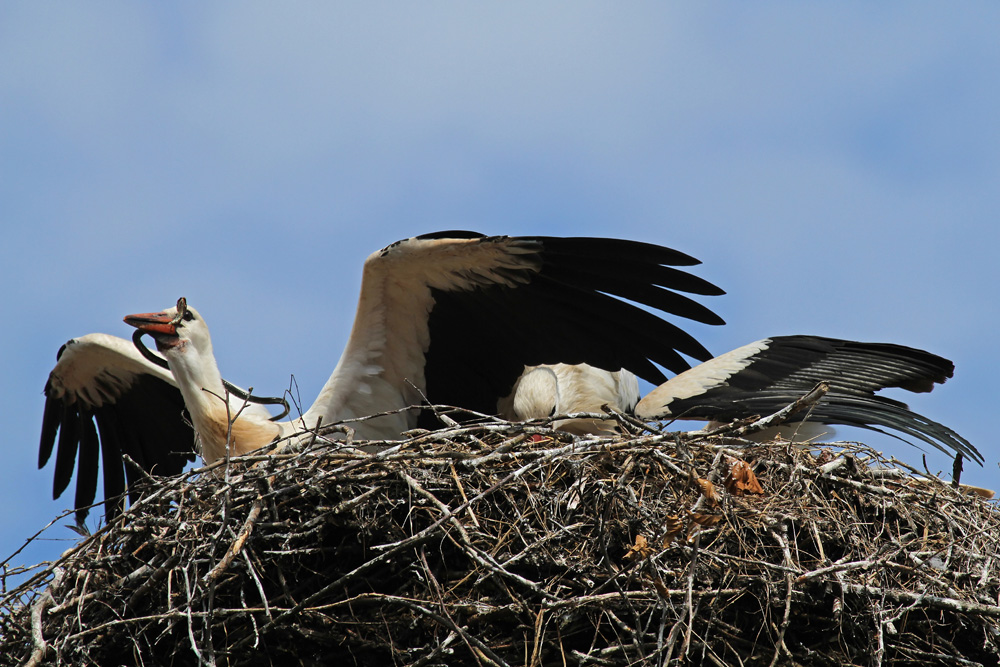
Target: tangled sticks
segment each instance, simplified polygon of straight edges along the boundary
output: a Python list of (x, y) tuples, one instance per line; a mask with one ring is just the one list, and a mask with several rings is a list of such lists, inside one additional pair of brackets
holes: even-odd
[(0, 600), (0, 664), (269, 664), (523, 665), (806, 664), (839, 665), (997, 664), (1000, 615), (1000, 517), (994, 505), (901, 466), (858, 444), (838, 443), (838, 452), (785, 443), (757, 445), (724, 432), (715, 435), (662, 433), (625, 424), (631, 435), (582, 441), (542, 426), (489, 422), (419, 434), (374, 456), (319, 437), (300, 452), (242, 457), (208, 475), (198, 471), (153, 483), (138, 504)]

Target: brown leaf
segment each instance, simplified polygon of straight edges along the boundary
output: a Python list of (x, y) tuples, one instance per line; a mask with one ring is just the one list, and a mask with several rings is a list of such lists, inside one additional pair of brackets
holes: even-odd
[(697, 513), (691, 513), (691, 520), (700, 525), (708, 527), (716, 525), (722, 519), (722, 515), (712, 515)]
[(710, 504), (712, 506), (718, 505), (719, 499), (714, 486), (708, 479), (698, 478), (696, 481), (702, 493)]
[(669, 596), (669, 590), (662, 580), (658, 575), (654, 573), (653, 576), (653, 584), (659, 594), (665, 598)]
[(624, 556), (626, 559), (645, 558), (653, 553), (653, 549), (649, 546), (648, 541), (642, 534), (636, 536), (634, 545), (630, 546), (629, 550)]
[(754, 473), (750, 467), (745, 461), (737, 460), (732, 465), (725, 481), (725, 487), (732, 494), (738, 496), (749, 494), (763, 494), (765, 493)]
[(684, 521), (678, 515), (671, 515), (666, 517), (665, 523), (666, 533), (663, 538), (662, 544), (663, 548), (667, 548), (674, 539), (680, 535), (684, 527)]

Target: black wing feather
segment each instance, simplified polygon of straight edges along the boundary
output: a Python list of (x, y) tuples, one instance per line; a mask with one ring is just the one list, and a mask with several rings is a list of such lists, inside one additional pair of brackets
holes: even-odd
[(677, 417), (724, 421), (772, 413), (800, 397), (820, 381), (829, 382), (830, 389), (820, 402), (807, 412), (792, 416), (791, 421), (807, 419), (825, 424), (855, 426), (885, 433), (883, 427), (923, 441), (948, 454), (958, 452), (982, 465), (984, 459), (976, 448), (950, 428), (912, 411), (903, 402), (874, 394), (881, 389), (900, 388), (916, 392), (925, 392), (952, 376), (954, 366), (951, 361), (925, 351), (896, 344), (855, 342), (815, 336), (784, 336), (769, 339), (766, 349), (753, 355), (749, 365), (733, 374), (723, 383), (689, 398), (678, 398), (669, 402), (670, 415)]
[(98, 432), (100, 433), (101, 459), (103, 472), (105, 508), (106, 515), (109, 519), (121, 513), (124, 509), (125, 478), (122, 462), (122, 452), (120, 428), (114, 415), (114, 411), (109, 409), (96, 409), (95, 416)]
[(434, 305), (429, 316), (430, 345), (426, 353), (425, 377), (430, 402), (456, 405), (486, 413), (495, 413), (497, 398), (507, 395), (525, 366), (546, 363), (586, 363), (612, 371), (624, 368), (655, 384), (666, 380), (658, 365), (678, 373), (690, 366), (682, 354), (704, 361), (712, 355), (688, 333), (640, 306), (650, 307), (672, 315), (710, 324), (720, 324), (724, 321), (702, 305), (678, 293), (723, 294), (721, 289), (691, 274), (670, 267), (696, 265), (699, 261), (681, 252), (651, 244), (615, 239), (587, 238), (524, 237), (509, 240), (525, 253), (537, 252), (537, 262), (526, 257), (527, 268), (510, 270), (515, 287), (495, 284), (492, 280), (468, 280), (476, 286), (467, 290), (432, 290)]
[[(99, 467), (103, 468), (107, 521), (112, 519), (123, 510), (127, 481), (132, 503), (139, 498), (134, 484), (146, 474), (173, 475), (182, 472), (187, 462), (194, 460), (194, 432), (184, 413), (183, 397), (177, 388), (152, 375), (138, 375), (125, 392), (95, 408), (88, 408), (79, 400), (68, 396), (56, 397), (49, 382), (46, 386), (46, 400), (39, 451), (39, 467), (44, 467), (55, 447), (56, 457), (53, 486), (53, 499), (59, 498), (69, 485), (76, 468), (77, 486), (75, 497), (77, 523), (83, 523), (95, 499)], [(143, 471), (136, 470), (124, 463), (122, 454), (127, 454)]]
[(79, 455), (77, 471), (77, 484), (75, 496), (75, 503), (76, 509), (92, 505), (95, 499), (98, 479), (100, 448), (97, 431), (91, 414), (83, 412), (78, 412), (77, 416), (79, 420)]
[(54, 475), (53, 498), (58, 498), (68, 486), (72, 478), (76, 460), (79, 441), (79, 420), (76, 407), (67, 403), (62, 406), (62, 416), (57, 449)]
[[(53, 451), (59, 426), (62, 420), (63, 407), (61, 402), (48, 396), (45, 401), (38, 459), (38, 468), (44, 467), (50, 458)], [(50, 390), (47, 384), (45, 392), (47, 396)]]

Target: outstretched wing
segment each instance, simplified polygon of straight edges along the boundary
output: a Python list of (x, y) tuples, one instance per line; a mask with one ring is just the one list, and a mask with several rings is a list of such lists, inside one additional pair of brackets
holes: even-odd
[(896, 387), (915, 392), (926, 392), (952, 375), (954, 367), (951, 361), (925, 351), (895, 344), (867, 343), (801, 335), (776, 337), (755, 342), (722, 355), (679, 375), (658, 387), (639, 402), (634, 412), (643, 419), (678, 418), (728, 421), (749, 416), (770, 414), (800, 397), (822, 380), (830, 383), (830, 392), (807, 414), (811, 421), (860, 427), (878, 431), (883, 427), (921, 440), (947, 453), (958, 452), (982, 464), (983, 458), (973, 445), (949, 428), (911, 411), (905, 403), (875, 394), (882, 389)]
[(720, 295), (723, 291), (703, 279), (673, 267), (695, 265), (698, 261), (673, 249), (618, 239), (484, 236), (470, 232), (441, 232), (400, 241), (370, 256), (366, 261), (357, 315), (344, 357), (314, 408), (328, 417), (366, 413), (363, 405), (346, 405), (379, 397), (396, 391), (403, 405), (420, 403), (422, 399), (495, 414), (499, 397), (507, 396), (526, 366), (552, 363), (587, 364), (613, 371), (625, 368), (656, 384), (666, 379), (658, 365), (678, 373), (690, 366), (682, 355), (702, 360), (711, 356), (689, 333), (636, 304), (707, 324), (723, 324), (721, 318), (685, 294)]
[(109, 501), (106, 511), (109, 520), (123, 508), (127, 480), (129, 489), (143, 473), (124, 463), (123, 455), (128, 455), (143, 470), (153, 474), (170, 475), (181, 472), (186, 462), (195, 460), (194, 432), (184, 414), (184, 402), (170, 372), (149, 362), (141, 356), (130, 341), (104, 334), (91, 334), (70, 340), (60, 350), (45, 387), (46, 401), (39, 449), (39, 469), (45, 465), (56, 448), (53, 497), (57, 499), (68, 486), (76, 468), (77, 482), (75, 501), (78, 523), (83, 521), (95, 499), (100, 466), (104, 472), (104, 498)]

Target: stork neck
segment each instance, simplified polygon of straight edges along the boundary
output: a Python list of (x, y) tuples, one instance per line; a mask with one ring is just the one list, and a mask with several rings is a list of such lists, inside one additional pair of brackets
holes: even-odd
[(227, 395), (222, 380), (221, 374), (211, 350), (199, 352), (188, 345), (182, 349), (167, 355), (168, 363), (188, 408), (192, 413), (209, 411), (209, 409), (221, 407)]

